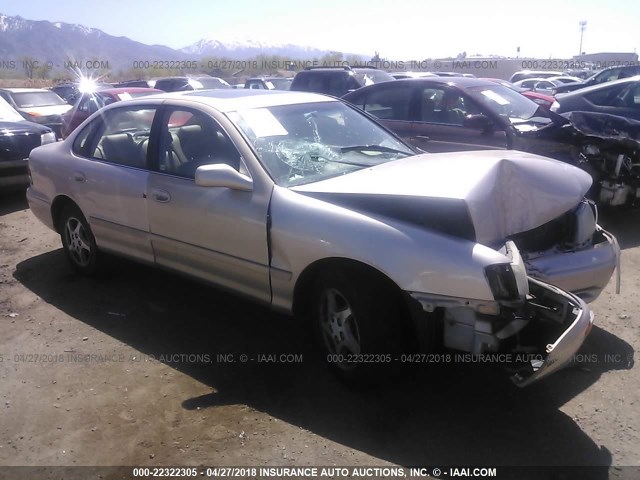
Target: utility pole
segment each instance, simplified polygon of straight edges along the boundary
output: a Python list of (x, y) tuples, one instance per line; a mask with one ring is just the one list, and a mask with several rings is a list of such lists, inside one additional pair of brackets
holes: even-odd
[(580, 32), (580, 41), (579, 56), (583, 54), (582, 50), (583, 40), (583, 35), (586, 28), (587, 22), (586, 20), (583, 20), (579, 22)]

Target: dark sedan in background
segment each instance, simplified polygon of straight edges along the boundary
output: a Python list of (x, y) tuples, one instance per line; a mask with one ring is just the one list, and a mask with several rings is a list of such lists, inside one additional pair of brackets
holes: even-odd
[(0, 98), (0, 192), (16, 188), (26, 187), (28, 183), (28, 157), (32, 149), (43, 144), (54, 142), (56, 138), (54, 132), (49, 128), (26, 120), (2, 98)]
[(561, 139), (565, 134), (560, 127), (569, 121), (546, 110), (512, 89), (491, 81), (472, 78), (446, 78), (430, 77), (426, 78), (401, 80), (368, 86), (347, 94), (342, 98), (375, 117), (383, 124), (410, 143), (428, 152), (437, 152), (490, 149), (515, 149), (539, 154), (562, 160), (570, 160), (570, 147)]
[(640, 120), (640, 75), (634, 77), (608, 82), (577, 90), (569, 93), (557, 95), (556, 101), (550, 109), (557, 113), (562, 113), (578, 111), (604, 113), (633, 119)]
[(638, 75), (640, 75), (640, 65), (627, 65), (623, 66), (614, 66), (603, 69), (595, 73), (589, 77), (582, 83), (571, 83), (559, 86), (554, 89), (553, 95), (579, 90), (584, 88), (631, 77)]

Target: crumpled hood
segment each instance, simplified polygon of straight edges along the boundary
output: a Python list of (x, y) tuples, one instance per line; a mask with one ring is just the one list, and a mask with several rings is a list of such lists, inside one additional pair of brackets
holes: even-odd
[(533, 229), (552, 220), (576, 206), (582, 199), (591, 185), (592, 179), (587, 173), (573, 166), (545, 157), (518, 151), (500, 150), (417, 155), (326, 180), (292, 188), (297, 192), (313, 196), (332, 203), (420, 225), (488, 245), (504, 240), (508, 236)]

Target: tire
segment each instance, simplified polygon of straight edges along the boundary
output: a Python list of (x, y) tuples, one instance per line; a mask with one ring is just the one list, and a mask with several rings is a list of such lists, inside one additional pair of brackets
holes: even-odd
[(375, 383), (381, 379), (386, 379), (394, 369), (398, 354), (404, 350), (408, 332), (408, 313), (395, 286), (375, 272), (354, 268), (341, 270), (335, 269), (322, 273), (316, 281), (313, 289), (309, 311), (317, 344), (319, 345), (329, 367), (340, 379), (353, 386)]
[(79, 208), (75, 205), (67, 205), (63, 210), (60, 216), (59, 229), (62, 243), (65, 254), (72, 268), (78, 272), (88, 275), (94, 275), (97, 271), (99, 254), (94, 236), (88, 223)]

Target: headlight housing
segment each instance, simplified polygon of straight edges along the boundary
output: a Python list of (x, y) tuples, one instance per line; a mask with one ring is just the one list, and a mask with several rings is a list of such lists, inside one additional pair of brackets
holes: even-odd
[(55, 133), (52, 131), (47, 133), (41, 134), (41, 145), (46, 145), (44, 144), (52, 143), (56, 141), (56, 137)]
[(485, 275), (491, 290), (496, 301), (505, 300), (519, 300), (519, 294), (518, 287), (514, 272), (510, 264), (494, 264), (485, 267)]

